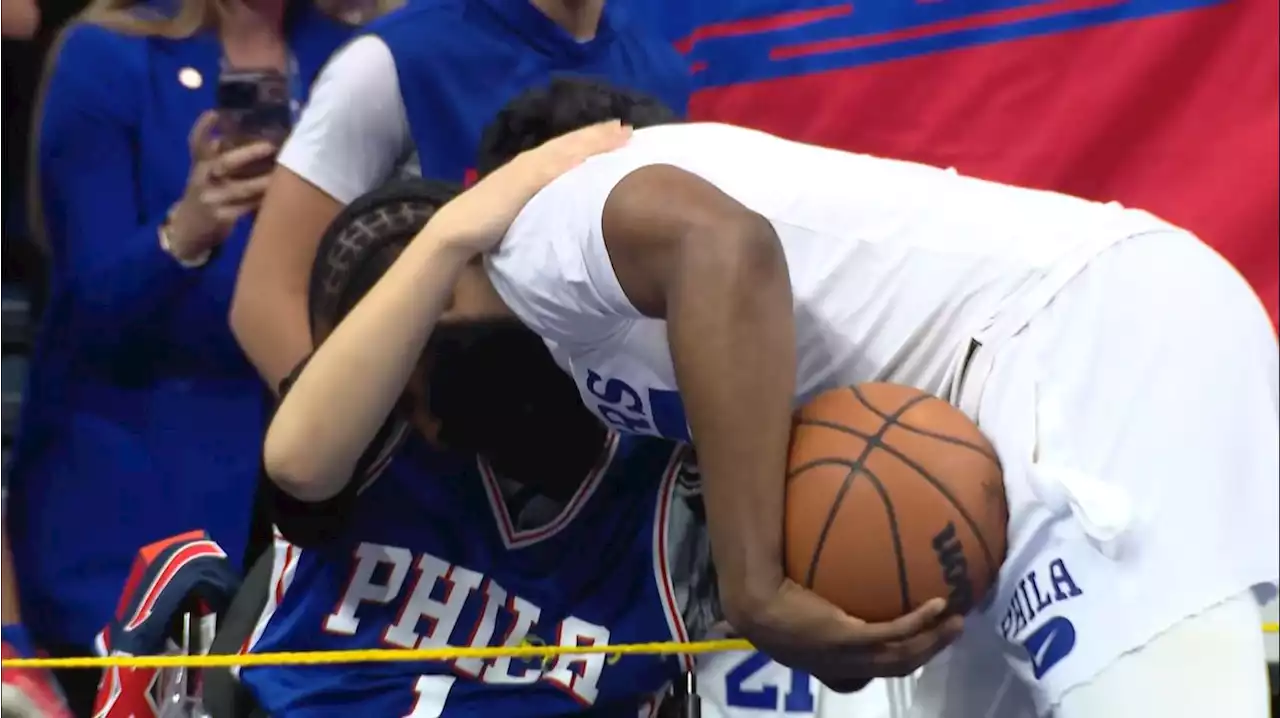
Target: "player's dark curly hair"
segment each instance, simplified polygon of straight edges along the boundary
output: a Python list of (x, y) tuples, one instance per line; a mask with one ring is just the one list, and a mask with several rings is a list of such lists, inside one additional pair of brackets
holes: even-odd
[[(546, 488), (583, 478), (598, 456), (606, 430), (581, 403), (574, 383), (556, 364), (541, 339), (516, 319), (438, 324), (423, 354), (427, 364), (427, 409), (440, 423), (440, 439), (452, 449), (485, 456), (500, 474)], [(399, 254), (439, 207), (460, 191), (456, 185), (415, 179), (395, 182), (356, 200), (337, 217), (321, 240), (311, 278), (309, 307), (313, 339), (318, 346), (388, 269)], [(411, 400), (405, 395), (394, 421), (403, 421)]]
[(482, 134), (477, 163), (478, 175), (483, 176), (501, 166), (521, 152), (537, 146), (553, 138), (584, 126), (613, 119), (617, 119), (636, 128), (680, 122), (675, 112), (657, 99), (639, 92), (613, 86), (596, 80), (574, 77), (557, 77), (545, 86), (530, 89), (517, 96), (502, 108)]

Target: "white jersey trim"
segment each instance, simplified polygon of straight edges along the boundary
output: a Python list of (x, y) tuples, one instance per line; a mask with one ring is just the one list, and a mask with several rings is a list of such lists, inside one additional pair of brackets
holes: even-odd
[(508, 550), (523, 548), (552, 537), (568, 526), (593, 495), (613, 461), (619, 444), (618, 434), (610, 433), (600, 459), (558, 515), (552, 520), (536, 528), (525, 530), (517, 530), (508, 510), (497, 478), (487, 462), (478, 457), (477, 462), (489, 505), (496, 520), (503, 543)]
[[(655, 509), (655, 525), (653, 551), (654, 574), (671, 636), (676, 643), (689, 643), (688, 631), (675, 592), (669, 564), (669, 546), (668, 536), (671, 507), (676, 498), (675, 490), (685, 448), (680, 445), (673, 450), (667, 467), (662, 477)], [(680, 654), (678, 658), (684, 671), (693, 671), (696, 663), (690, 654)]]
[[(253, 651), (282, 602), (285, 595), (292, 583), (297, 566), (302, 553), (302, 549), (290, 543), (275, 528), (273, 540), (273, 555), (272, 572), (267, 600), (254, 628), (239, 650), (241, 656)], [(240, 679), (240, 666), (231, 668), (233, 676)]]

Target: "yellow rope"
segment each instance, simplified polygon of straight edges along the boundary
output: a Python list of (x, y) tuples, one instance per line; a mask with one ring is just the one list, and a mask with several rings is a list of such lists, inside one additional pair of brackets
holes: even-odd
[[(688, 643), (666, 642), (616, 645), (556, 646), (525, 645), (513, 647), (494, 647), (472, 648), (448, 647), (429, 649), (370, 649), (266, 653), (237, 655), (118, 656), (98, 657), (3, 659), (0, 664), (2, 668), (34, 668), (55, 669), (78, 668), (204, 668), (248, 666), (323, 665), (361, 663), (440, 661), (469, 658), (482, 660), (506, 657), (520, 659), (551, 658), (564, 655), (606, 654), (612, 662), (629, 655), (696, 654), (745, 650), (751, 650), (751, 645), (743, 640), (715, 640)], [(1261, 627), (1266, 634), (1280, 633), (1280, 623), (1268, 622)]]
[(573, 646), (532, 646), (467, 648), (451, 647), (431, 649), (372, 649), (268, 653), (237, 655), (123, 656), (25, 659), (4, 659), (0, 664), (4, 668), (36, 668), (55, 669), (78, 668), (202, 668), (248, 666), (319, 665), (371, 662), (398, 662), (441, 661), (466, 658), (489, 659), (508, 657), (523, 659), (546, 658), (564, 655), (605, 654), (612, 658), (626, 655), (697, 654), (752, 649), (745, 640), (716, 640), (688, 643), (669, 642), (615, 645)]

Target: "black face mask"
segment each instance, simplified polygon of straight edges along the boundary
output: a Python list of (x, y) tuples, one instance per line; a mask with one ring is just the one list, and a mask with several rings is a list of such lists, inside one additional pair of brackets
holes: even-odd
[(429, 410), (440, 422), (440, 439), (452, 449), (483, 455), (499, 474), (538, 488), (554, 497), (573, 492), (599, 457), (606, 433), (604, 427), (582, 404), (573, 380), (556, 364), (541, 339), (516, 319), (502, 319), (438, 325), (427, 345)]

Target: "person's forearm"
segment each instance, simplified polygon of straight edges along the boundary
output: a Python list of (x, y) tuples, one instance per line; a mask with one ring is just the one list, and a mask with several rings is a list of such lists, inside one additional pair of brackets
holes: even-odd
[(313, 348), (306, 292), (297, 293), (285, 286), (263, 287), (262, 293), (254, 296), (237, 296), (234, 301), (230, 325), (234, 336), (250, 361), (271, 390), (278, 393), (282, 381), (298, 366)]
[(318, 246), (327, 230), (342, 210), (343, 204), (282, 164), (273, 173), (270, 186), (255, 219), (253, 229), (240, 264), (236, 285), (233, 292), (229, 319), (232, 332), (246, 355), (272, 390), (278, 392), (281, 381), (291, 373), (313, 348), (308, 305), (310, 280)]
[(674, 363), (702, 473), (712, 546), (727, 619), (738, 624), (748, 619), (756, 603), (772, 597), (783, 578), (782, 546), (785, 478), (796, 370), (794, 324), (790, 286), (784, 256), (771, 227), (760, 217), (720, 231), (756, 235), (744, 241), (739, 238), (722, 242), (713, 236), (687, 246), (668, 294), (666, 314)]
[(315, 352), (283, 400), (269, 428), (264, 447), (264, 462), (267, 473), (285, 492), (306, 501), (324, 500), (338, 493), (348, 481), (359, 458), (398, 401), (470, 254), (440, 242), (428, 223), (387, 272)]
[[(74, 335), (87, 346), (102, 352), (134, 352), (139, 344), (155, 343), (157, 337), (167, 331), (167, 324), (163, 319), (186, 289), (199, 280), (203, 268), (186, 269), (161, 248), (159, 241), (159, 221), (155, 221), (116, 238), (111, 252), (90, 260), (73, 261), (65, 264), (70, 274), (59, 277), (73, 298), (71, 319), (75, 324)], [(73, 240), (66, 251), (86, 253), (100, 247)]]

